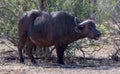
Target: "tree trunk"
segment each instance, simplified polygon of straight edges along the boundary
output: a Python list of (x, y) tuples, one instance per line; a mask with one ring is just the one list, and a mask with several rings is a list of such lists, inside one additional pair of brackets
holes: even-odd
[(94, 20), (95, 20), (96, 13), (97, 5), (97, 0), (90, 0), (91, 4), (93, 5), (93, 9), (90, 13), (90, 18)]
[(41, 0), (40, 6), (41, 10), (45, 10), (46, 6), (46, 4), (45, 0)]
[(46, 6), (46, 0), (36, 0), (37, 8), (41, 10), (44, 10), (45, 12)]

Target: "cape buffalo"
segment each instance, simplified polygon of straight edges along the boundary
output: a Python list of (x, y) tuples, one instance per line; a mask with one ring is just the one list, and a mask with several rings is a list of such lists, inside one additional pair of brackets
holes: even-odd
[(32, 63), (36, 63), (35, 62), (34, 58), (32, 54), (32, 50), (34, 47), (35, 46), (44, 47), (48, 47), (54, 45), (56, 49), (57, 57), (57, 62), (60, 64), (64, 64), (63, 59), (64, 52), (68, 44), (72, 43), (72, 42), (77, 40), (80, 39), (87, 37), (91, 39), (95, 39), (96, 40), (100, 37), (101, 33), (96, 29), (95, 22), (92, 20), (86, 20), (82, 22), (76, 17), (73, 16), (65, 12), (60, 11), (48, 13), (48, 12), (37, 10), (32, 10), (27, 12), (20, 18), (18, 27), (19, 31), (19, 39), (18, 48), (20, 60), (21, 63), (24, 62), (23, 56), (22, 54), (22, 50), (25, 44), (27, 44), (28, 54), (30, 58)]

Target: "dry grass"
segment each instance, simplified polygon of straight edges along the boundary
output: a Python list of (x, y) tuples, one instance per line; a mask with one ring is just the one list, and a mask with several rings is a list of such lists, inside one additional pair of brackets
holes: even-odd
[[(18, 59), (18, 55), (16, 51), (16, 47), (15, 47), (10, 43), (7, 41), (2, 39), (3, 41), (4, 42), (0, 42), (0, 51), (2, 48), (2, 50), (0, 54), (0, 74), (120, 74), (120, 61), (116, 62), (110, 59), (109, 56), (111, 54), (111, 50), (113, 50), (111, 45), (104, 45), (103, 49), (99, 50), (101, 51), (94, 52), (94, 54), (91, 54), (87, 56), (84, 60), (79, 57), (74, 58), (74, 62), (69, 62), (68, 58), (65, 58), (66, 64), (67, 65), (59, 65), (55, 63), (56, 59), (56, 58), (51, 57), (53, 58), (43, 59), (37, 59), (38, 64), (37, 65), (33, 65), (31, 64), (29, 59), (26, 58), (25, 60), (25, 64), (20, 64)], [(6, 46), (5, 42), (6, 43), (8, 43), (6, 44), (10, 46)], [(86, 49), (86, 51), (90, 50), (91, 49)], [(82, 56), (82, 54), (79, 54), (79, 56)], [(8, 50), (12, 52), (7, 52)], [(3, 52), (5, 52), (6, 53), (1, 53)], [(86, 53), (88, 53), (87, 51)]]

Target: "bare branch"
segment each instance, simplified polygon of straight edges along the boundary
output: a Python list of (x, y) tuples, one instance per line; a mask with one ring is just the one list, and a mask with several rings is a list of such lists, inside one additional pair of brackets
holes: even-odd
[(18, 16), (10, 9), (6, 7), (2, 6), (0, 8), (10, 11), (15, 17), (19, 18), (19, 16)]

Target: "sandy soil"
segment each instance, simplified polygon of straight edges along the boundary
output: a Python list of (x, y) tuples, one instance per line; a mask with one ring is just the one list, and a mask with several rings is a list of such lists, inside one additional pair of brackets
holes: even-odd
[(111, 52), (111, 50), (109, 49), (102, 49), (98, 52), (96, 52), (90, 56), (89, 56), (84, 60), (80, 60), (80, 58), (76, 58), (74, 63), (66, 63), (66, 65), (59, 65), (55, 63), (55, 58), (52, 58), (52, 60), (48, 59), (50, 60), (41, 59), (37, 59), (38, 64), (37, 65), (33, 65), (31, 64), (29, 59), (26, 58), (25, 60), (25, 64), (20, 64), (18, 58), (17, 52), (16, 51), (16, 47), (15, 47), (8, 41), (3, 39), (1, 40), (0, 41), (0, 74), (120, 74), (120, 61), (117, 62), (110, 59), (109, 56)]

